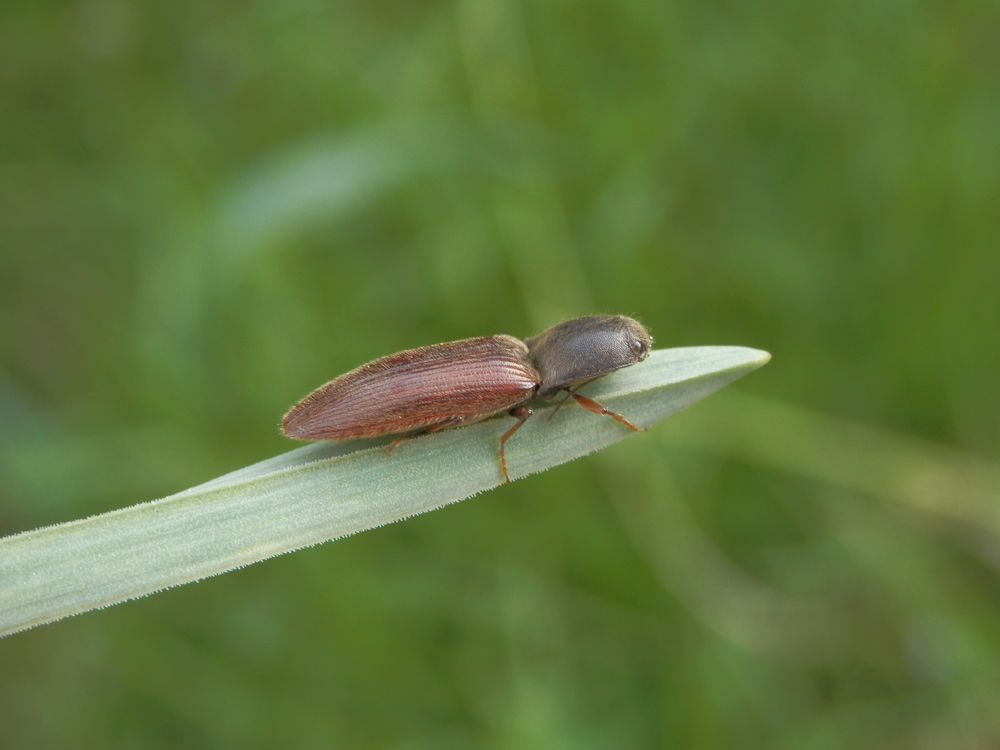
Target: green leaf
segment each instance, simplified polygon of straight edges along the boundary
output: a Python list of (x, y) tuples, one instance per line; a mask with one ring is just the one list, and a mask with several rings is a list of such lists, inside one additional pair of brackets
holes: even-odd
[[(428, 435), (404, 442), (389, 457), (383, 447), (387, 440), (312, 444), (234, 472), (166, 498), (75, 521), (0, 539), (0, 636), (242, 567), (286, 552), (367, 530), (458, 501), (502, 484), (497, 461), (498, 436), (513, 423), (510, 418), (498, 418), (459, 429)], [(696, 347), (654, 351), (646, 361), (592, 383), (584, 393), (647, 428), (769, 361), (769, 353), (741, 347)], [(573, 460), (632, 435), (619, 424), (569, 404), (548, 421), (553, 404), (543, 405), (508, 444), (507, 458), (512, 480)]]

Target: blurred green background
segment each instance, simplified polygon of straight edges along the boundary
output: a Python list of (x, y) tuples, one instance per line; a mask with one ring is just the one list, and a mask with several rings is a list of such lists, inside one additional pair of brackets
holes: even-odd
[(499, 332), (528, 336), (566, 317), (598, 311), (634, 314), (651, 327), (659, 345), (745, 344), (774, 352), (771, 365), (654, 430), (600, 454), (426, 516), (0, 641), (0, 747), (377, 748), (983, 748), (1000, 746), (1000, 302), (1000, 147), (1000, 11), (988, 2), (697, 3), (505, 2), (134, 4), (121, 0), (80, 0), (66, 4), (4, 3), (0, 33), (0, 535), (157, 498), (292, 447), (275, 429), (282, 410), (323, 380), (381, 354), (436, 341)]

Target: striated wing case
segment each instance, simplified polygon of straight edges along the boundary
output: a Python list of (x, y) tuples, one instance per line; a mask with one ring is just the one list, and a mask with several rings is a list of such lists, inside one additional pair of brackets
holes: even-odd
[(290, 437), (304, 440), (343, 439), (400, 433), (437, 425), (474, 422), (510, 408), (532, 397), (541, 379), (529, 359), (526, 345), (515, 337), (498, 335), (431, 345), (401, 352), (372, 361), (329, 382), (312, 392), (285, 415), (282, 426), (284, 433)]

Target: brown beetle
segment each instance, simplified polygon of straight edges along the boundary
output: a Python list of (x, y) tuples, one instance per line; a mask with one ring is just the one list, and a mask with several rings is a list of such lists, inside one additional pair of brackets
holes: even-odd
[[(631, 430), (639, 430), (630, 420), (575, 392), (578, 388), (602, 376), (646, 359), (653, 341), (641, 323), (624, 316), (595, 315), (568, 320), (524, 341), (505, 335), (472, 338), (411, 349), (374, 360), (319, 387), (292, 408), (283, 418), (282, 431), (289, 437), (302, 440), (337, 440), (416, 432), (422, 434), (476, 422), (505, 411), (518, 421), (499, 438), (499, 468), (505, 481), (509, 482), (505, 454), (505, 444), (534, 412), (525, 404), (535, 397), (550, 398), (565, 390), (583, 409), (611, 417)], [(404, 437), (390, 444), (391, 451)]]

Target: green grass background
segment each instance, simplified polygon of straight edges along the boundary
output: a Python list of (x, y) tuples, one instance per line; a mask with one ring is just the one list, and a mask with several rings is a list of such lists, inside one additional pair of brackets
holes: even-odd
[(985, 748), (1000, 745), (1000, 397), (998, 204), (1000, 200), (1000, 12), (989, 2), (536, 3), (471, 0), (407, 3), (130, 3), (123, 0), (81, 0), (66, 4), (9, 2), (0, 16), (0, 535), (76, 518), (171, 493), (291, 447), (275, 429), (282, 410), (325, 379), (381, 354), (424, 343), (497, 332), (528, 336), (563, 318), (596, 311), (633, 313), (651, 327), (659, 345), (745, 344), (774, 352), (770, 366), (654, 430), (587, 459), (427, 516), (0, 641), (0, 747), (293, 748)]

